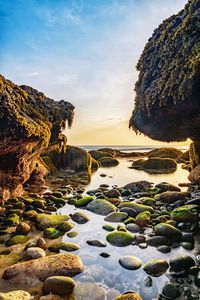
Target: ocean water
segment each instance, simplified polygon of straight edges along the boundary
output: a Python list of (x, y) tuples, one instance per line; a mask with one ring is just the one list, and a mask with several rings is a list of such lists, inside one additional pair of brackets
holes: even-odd
[[(111, 186), (117, 185), (119, 186), (123, 186), (128, 183), (136, 181), (145, 180), (149, 181), (156, 184), (161, 182), (166, 181), (172, 184), (187, 183), (188, 181), (188, 174), (189, 174), (187, 170), (181, 168), (181, 164), (178, 164), (177, 170), (175, 172), (168, 174), (150, 174), (146, 172), (139, 170), (134, 169), (130, 169), (133, 159), (129, 158), (117, 158), (120, 162), (119, 166), (108, 168), (100, 168), (95, 172), (93, 173), (91, 181), (89, 185), (88, 184), (88, 189), (93, 189), (97, 188), (100, 184), (105, 183)], [(147, 152), (157, 148), (161, 148), (161, 146), (110, 146), (108, 147), (117, 150), (125, 152)], [(81, 147), (89, 151), (91, 150), (95, 150), (109, 146), (105, 146), (83, 146)], [(180, 147), (175, 147), (184, 152), (188, 150), (188, 146), (184, 146)], [(107, 175), (106, 177), (102, 177), (99, 175), (103, 173)]]

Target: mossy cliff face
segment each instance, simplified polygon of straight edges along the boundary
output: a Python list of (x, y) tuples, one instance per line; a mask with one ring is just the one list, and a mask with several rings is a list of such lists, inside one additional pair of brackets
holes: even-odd
[(49, 142), (54, 143), (58, 142), (61, 143), (65, 142), (61, 134), (67, 119), (69, 126), (71, 126), (74, 114), (74, 106), (68, 102), (63, 100), (56, 102), (52, 99), (48, 98), (42, 93), (28, 86), (18, 86), (0, 75), (0, 99), (1, 103), (0, 110), (0, 194), (1, 198), (5, 199), (12, 195), (19, 195), (22, 190), (22, 184), (28, 180), (35, 167), (39, 166), (37, 161), (40, 155), (48, 146)]
[(162, 141), (185, 141), (188, 137), (195, 141), (200, 139), (200, 36), (200, 0), (190, 0), (183, 10), (167, 19), (156, 29), (146, 45), (137, 65), (137, 69), (139, 72), (139, 78), (135, 88), (136, 95), (135, 102), (135, 107), (130, 121), (130, 125), (136, 132), (139, 131), (154, 139)]

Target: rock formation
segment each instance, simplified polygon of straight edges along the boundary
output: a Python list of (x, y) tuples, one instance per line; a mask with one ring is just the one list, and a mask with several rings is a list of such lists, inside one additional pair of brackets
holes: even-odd
[[(199, 147), (200, 133), (200, 55), (200, 0), (190, 0), (183, 10), (167, 19), (156, 29), (146, 45), (137, 65), (137, 69), (139, 72), (139, 78), (135, 87), (136, 96), (135, 101), (135, 105), (130, 122), (130, 126), (137, 132), (141, 132), (153, 139), (169, 142), (172, 141), (184, 141), (190, 137), (196, 144), (191, 148), (196, 151)], [(194, 153), (196, 163), (199, 161), (200, 151)]]
[(182, 11), (166, 20), (156, 29), (146, 45), (137, 65), (137, 69), (139, 72), (139, 78), (135, 88), (136, 95), (135, 102), (135, 106), (130, 123), (134, 130), (142, 132), (152, 138), (162, 141), (181, 141), (185, 140), (189, 137), (194, 140), (199, 139), (200, 135), (200, 104), (199, 100), (200, 96), (200, 91), (199, 87), (200, 81), (200, 0), (190, 0)]
[(22, 191), (22, 186), (30, 177), (32, 173), (35, 176), (40, 174), (41, 164), (42, 166), (42, 176), (48, 171), (44, 163), (39, 158), (40, 154), (48, 147), (49, 143), (53, 144), (57, 142), (61, 145), (66, 142), (61, 133), (64, 128), (67, 120), (69, 127), (72, 123), (74, 114), (74, 106), (68, 102), (62, 100), (57, 102), (47, 97), (42, 93), (28, 86), (18, 86), (0, 75), (0, 98), (1, 102), (0, 113), (0, 194), (1, 198), (5, 199), (12, 195), (19, 195)]

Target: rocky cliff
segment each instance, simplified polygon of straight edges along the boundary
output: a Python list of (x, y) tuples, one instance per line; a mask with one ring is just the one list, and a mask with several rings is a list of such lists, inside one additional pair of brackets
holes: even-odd
[(164, 141), (184, 141), (189, 137), (193, 140), (200, 140), (200, 33), (200, 0), (190, 0), (183, 10), (167, 19), (156, 29), (146, 45), (137, 65), (137, 69), (139, 72), (139, 77), (135, 87), (136, 96), (135, 101), (135, 107), (130, 122), (130, 126), (137, 132), (141, 132), (153, 139)]
[(42, 168), (42, 177), (45, 173), (45, 166), (40, 168), (42, 163), (38, 159), (41, 153), (47, 148), (49, 144), (57, 143), (60, 145), (66, 144), (66, 140), (62, 134), (64, 128), (67, 120), (69, 127), (72, 123), (74, 114), (74, 106), (68, 102), (62, 100), (57, 102), (47, 97), (42, 93), (28, 86), (18, 86), (0, 75), (0, 99), (1, 103), (0, 110), (0, 194), (1, 198), (5, 199), (12, 195), (18, 195), (22, 192), (23, 184), (30, 178), (31, 174), (39, 174)]

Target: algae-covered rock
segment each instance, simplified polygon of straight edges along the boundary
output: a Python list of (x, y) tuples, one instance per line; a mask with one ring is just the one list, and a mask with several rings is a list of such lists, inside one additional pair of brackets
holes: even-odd
[(191, 223), (198, 219), (198, 211), (199, 207), (197, 205), (189, 204), (191, 205), (186, 205), (179, 207), (175, 209), (171, 212), (171, 217), (174, 221), (181, 222), (191, 222)]
[(117, 207), (121, 208), (128, 207), (128, 208), (132, 208), (137, 214), (142, 212), (149, 211), (151, 213), (155, 212), (153, 211), (155, 210), (151, 207), (147, 205), (139, 204), (134, 202), (128, 201), (126, 203), (126, 201), (122, 203)]
[(37, 214), (36, 218), (36, 222), (37, 222), (39, 228), (46, 229), (44, 228), (56, 226), (69, 219), (69, 216), (67, 215), (53, 215), (41, 213), (42, 214)]
[(11, 246), (13, 245), (26, 243), (29, 239), (29, 237), (28, 236), (20, 235), (16, 235), (12, 237), (7, 240), (6, 243), (7, 246)]
[(181, 150), (174, 148), (169, 148), (163, 147), (165, 148), (154, 149), (149, 152), (148, 153), (148, 157), (154, 157), (167, 158), (171, 158), (176, 159), (178, 157), (183, 154)]
[(65, 276), (51, 276), (45, 280), (43, 287), (44, 292), (47, 293), (54, 293), (60, 295), (68, 294), (72, 292), (75, 286), (75, 282), (72, 278)]
[(48, 249), (51, 251), (55, 252), (59, 252), (59, 250), (68, 251), (70, 252), (78, 250), (81, 247), (78, 245), (73, 243), (65, 242), (59, 242), (61, 243), (56, 243), (51, 245)]
[(186, 197), (190, 197), (190, 193), (188, 192), (181, 192), (171, 191), (168, 191), (164, 192), (155, 196), (156, 200), (160, 201), (164, 203), (172, 203), (178, 200), (184, 200), (188, 198)]
[(114, 156), (111, 152), (103, 151), (96, 150), (93, 150), (89, 151), (90, 155), (96, 160), (98, 161), (100, 158), (109, 157), (113, 158)]
[(16, 228), (16, 233), (20, 235), (28, 235), (31, 229), (29, 225), (30, 224), (24, 223), (26, 222), (22, 222), (18, 224)]
[(146, 264), (145, 264), (143, 268), (145, 272), (149, 275), (154, 277), (158, 277), (162, 275), (166, 272), (169, 267), (169, 263), (168, 265), (167, 261), (160, 259), (155, 259), (150, 262)]
[(75, 206), (78, 207), (84, 207), (88, 205), (93, 199), (94, 201), (94, 197), (92, 196), (86, 196), (80, 199), (76, 200), (75, 201)]
[(66, 221), (65, 221), (61, 223), (55, 228), (61, 231), (66, 232), (70, 231), (74, 226), (75, 225), (70, 222)]
[(118, 165), (119, 163), (120, 162), (116, 159), (111, 157), (101, 157), (103, 158), (99, 158), (98, 161), (102, 167), (113, 167)]
[(135, 224), (136, 224), (141, 227), (145, 227), (150, 223), (151, 217), (151, 213), (149, 211), (145, 211), (140, 213), (136, 216), (135, 220)]
[(111, 245), (115, 246), (122, 247), (130, 245), (133, 241), (134, 240), (134, 236), (130, 233), (122, 231), (112, 231), (114, 232), (110, 232), (106, 237), (106, 239)]
[(146, 160), (147, 159), (141, 159), (133, 161), (131, 168), (137, 169), (139, 170), (143, 170), (149, 173), (156, 174), (171, 173), (177, 170), (177, 164), (175, 160), (170, 158), (162, 158), (156, 157), (154, 158), (150, 158)]
[(71, 219), (75, 222), (79, 224), (84, 224), (88, 222), (89, 220), (89, 218), (85, 213), (81, 212), (77, 212), (75, 213), (70, 215)]
[(97, 214), (102, 215), (107, 215), (112, 212), (115, 212), (117, 210), (115, 206), (109, 202), (105, 200), (101, 199), (96, 199), (89, 203), (86, 207), (86, 209)]
[(43, 233), (45, 238), (51, 239), (55, 239), (62, 236), (63, 234), (64, 236), (64, 232), (62, 232), (54, 228), (46, 228)]
[(142, 132), (153, 139), (164, 141), (181, 141), (185, 140), (189, 137), (194, 140), (199, 140), (199, 134), (200, 130), (199, 117), (200, 111), (199, 98), (200, 94), (199, 89), (200, 76), (199, 67), (199, 46), (200, 42), (199, 25), (199, 11), (199, 1), (193, 0), (187, 3), (184, 9), (165, 20), (159, 27), (155, 29), (153, 35), (148, 41), (140, 58), (137, 67), (139, 74), (138, 80), (135, 87), (136, 94), (134, 110), (130, 121), (130, 125), (134, 130)]
[(127, 213), (123, 212), (113, 212), (109, 214), (104, 218), (105, 221), (110, 222), (122, 222), (127, 219), (128, 215)]
[(192, 267), (195, 266), (195, 262), (193, 258), (189, 256), (185, 255), (179, 255), (177, 256), (172, 258), (169, 263), (171, 270), (172, 271), (176, 272), (180, 272), (186, 270), (187, 270)]
[(28, 180), (33, 173), (33, 178), (40, 168), (37, 164), (38, 159), (43, 150), (49, 145), (50, 140), (53, 142), (58, 141), (60, 133), (63, 129), (67, 120), (71, 127), (74, 113), (74, 106), (64, 100), (56, 101), (47, 97), (42, 93), (28, 86), (18, 86), (0, 75), (0, 96), (1, 100), (0, 119), (0, 164), (1, 168), (0, 173), (0, 193), (6, 200), (10, 195), (14, 195), (22, 193), (22, 184)]
[(157, 235), (164, 236), (168, 238), (173, 241), (180, 242), (182, 239), (182, 232), (178, 229), (172, 225), (164, 223), (160, 223), (154, 227), (155, 234)]

